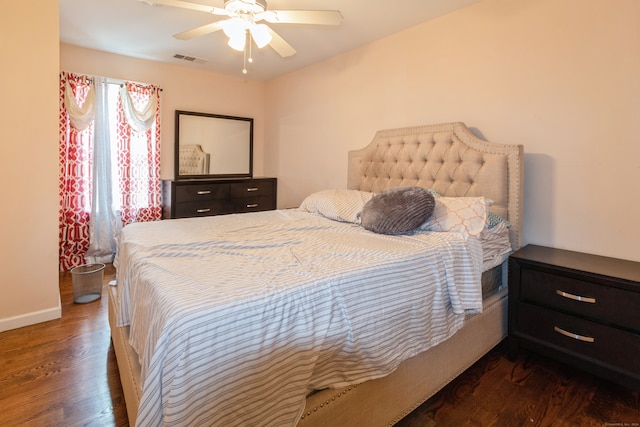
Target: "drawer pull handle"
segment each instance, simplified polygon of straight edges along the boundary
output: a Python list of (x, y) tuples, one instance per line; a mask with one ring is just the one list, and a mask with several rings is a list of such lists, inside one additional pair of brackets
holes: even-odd
[(246, 207), (249, 208), (253, 208), (258, 207), (258, 206), (257, 202), (256, 204), (247, 204)]
[(258, 188), (256, 187), (249, 187), (248, 189), (247, 187), (247, 192), (253, 192), (258, 191)]
[(195, 212), (200, 213), (206, 213), (211, 211), (211, 209), (210, 208), (207, 208), (203, 209), (199, 209)]
[(565, 336), (578, 340), (585, 342), (593, 343), (595, 340), (593, 337), (583, 336), (569, 332), (563, 329), (556, 326), (554, 326), (554, 331), (555, 331)]
[(577, 301), (588, 303), (596, 303), (596, 299), (595, 298), (587, 297), (576, 295), (559, 290), (556, 290), (556, 294), (566, 298), (571, 299)]
[(211, 194), (211, 190), (202, 190), (197, 192), (198, 195), (204, 195)]

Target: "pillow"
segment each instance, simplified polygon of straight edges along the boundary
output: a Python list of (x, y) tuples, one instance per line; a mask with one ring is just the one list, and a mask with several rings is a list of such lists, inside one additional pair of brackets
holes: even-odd
[[(492, 212), (488, 211), (487, 214), (487, 228), (491, 229), (500, 223), (504, 223), (507, 227), (511, 227), (511, 223), (506, 219)], [(433, 189), (428, 189), (428, 190), (436, 199), (443, 196)], [(486, 199), (488, 207), (494, 203), (490, 199)]]
[(477, 237), (483, 230), (487, 223), (488, 206), (491, 204), (489, 200), (483, 197), (442, 197), (435, 197), (435, 208), (432, 217), (425, 223), (420, 228), (424, 230), (446, 232), (460, 232)]
[(434, 210), (435, 203), (433, 195), (423, 188), (419, 187), (399, 187), (390, 189), (372, 197), (363, 207), (361, 215), (361, 224), (365, 229), (382, 234), (402, 234), (416, 229), (430, 217)]
[(355, 190), (339, 189), (330, 189), (313, 193), (303, 200), (298, 210), (300, 210), (321, 215), (329, 219), (344, 222), (359, 223), (359, 216), (361, 211), (364, 206), (372, 197), (373, 193)]
[(511, 227), (511, 223), (509, 221), (502, 217), (492, 212), (488, 212), (487, 221), (487, 225), (489, 229), (493, 228), (499, 224), (504, 223), (507, 227)]
[(500, 222), (491, 228), (486, 228), (479, 236), (483, 250), (483, 263), (486, 267), (490, 266), (492, 267), (502, 263), (507, 255), (509, 255), (512, 251), (509, 235), (509, 228), (506, 223)]

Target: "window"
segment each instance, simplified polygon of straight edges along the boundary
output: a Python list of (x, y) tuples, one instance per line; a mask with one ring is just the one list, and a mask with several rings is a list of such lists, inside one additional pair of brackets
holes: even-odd
[(132, 222), (157, 220), (161, 218), (160, 181), (160, 89), (152, 85), (127, 82), (120, 84), (110, 83), (103, 77), (82, 76), (63, 72), (61, 76), (60, 95), (60, 269), (64, 270), (89, 262), (103, 262), (111, 260), (115, 251), (115, 238), (120, 228)]

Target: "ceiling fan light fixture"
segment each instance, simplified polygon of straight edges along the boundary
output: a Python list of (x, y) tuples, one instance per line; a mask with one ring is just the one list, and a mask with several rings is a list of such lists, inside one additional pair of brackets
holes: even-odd
[(241, 52), (245, 50), (246, 38), (246, 33), (242, 32), (244, 33), (229, 38), (228, 45), (233, 49)]
[(221, 21), (220, 24), (226, 36), (230, 38), (237, 38), (241, 35), (244, 36), (247, 28), (246, 21), (238, 17), (236, 17), (223, 21)]
[(256, 44), (259, 48), (263, 48), (271, 42), (272, 38), (268, 27), (264, 24), (253, 24), (250, 28), (251, 35)]

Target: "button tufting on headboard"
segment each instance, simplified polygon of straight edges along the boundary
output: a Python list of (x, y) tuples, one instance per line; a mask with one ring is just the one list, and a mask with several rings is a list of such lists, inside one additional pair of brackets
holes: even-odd
[(182, 144), (179, 149), (179, 171), (180, 175), (196, 175), (209, 174), (210, 154), (203, 151), (201, 145), (197, 144), (187, 145), (189, 144)]

